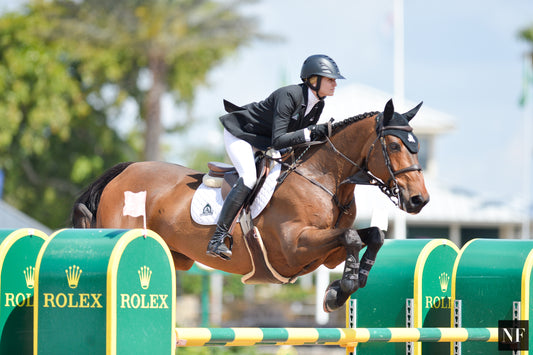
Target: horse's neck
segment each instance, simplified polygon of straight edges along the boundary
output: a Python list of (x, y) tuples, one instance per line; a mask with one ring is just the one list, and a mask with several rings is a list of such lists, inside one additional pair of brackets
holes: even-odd
[(356, 173), (363, 164), (369, 149), (373, 136), (375, 139), (375, 126), (374, 115), (352, 123), (340, 129), (330, 139), (332, 144), (326, 143), (317, 148), (316, 152), (305, 162), (307, 169), (318, 171), (318, 174), (324, 174), (324, 172), (329, 172), (329, 176), (330, 184), (337, 184)]

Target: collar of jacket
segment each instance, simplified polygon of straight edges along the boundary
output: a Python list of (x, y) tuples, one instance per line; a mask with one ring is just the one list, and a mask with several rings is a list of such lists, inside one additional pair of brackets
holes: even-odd
[[(299, 84), (302, 90), (302, 94), (303, 102), (300, 106), (300, 108), (304, 110), (304, 113), (307, 107), (308, 103), (308, 93), (309, 87), (307, 84), (303, 83)], [(322, 102), (320, 105), (323, 105), (324, 103), (324, 99), (318, 99), (320, 100), (316, 103), (315, 104)]]

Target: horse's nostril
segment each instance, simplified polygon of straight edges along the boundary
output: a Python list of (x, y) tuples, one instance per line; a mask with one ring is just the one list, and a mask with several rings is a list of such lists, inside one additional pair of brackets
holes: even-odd
[(424, 203), (424, 200), (421, 195), (415, 195), (410, 198), (410, 201), (411, 205), (415, 206), (419, 206), (420, 204)]
[(423, 195), (419, 194), (417, 195), (411, 196), (406, 202), (404, 205), (402, 205), (406, 212), (410, 213), (415, 214), (419, 213), (424, 206), (429, 202), (429, 197), (425, 198), (424, 197)]

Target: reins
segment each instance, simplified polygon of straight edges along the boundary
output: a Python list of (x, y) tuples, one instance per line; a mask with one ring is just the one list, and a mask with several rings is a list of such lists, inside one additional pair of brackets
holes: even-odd
[[(278, 186), (282, 184), (288, 175), (293, 172), (307, 180), (307, 181), (320, 188), (328, 194), (329, 194), (337, 207), (341, 212), (339, 215), (335, 224), (335, 228), (337, 227), (340, 220), (340, 216), (343, 214), (347, 214), (351, 206), (355, 200), (355, 196), (346, 204), (341, 204), (336, 194), (332, 192), (326, 187), (322, 184), (314, 179), (308, 177), (298, 170), (297, 169), (301, 164), (301, 159), (307, 152), (312, 145), (307, 145), (303, 152), (290, 164), (285, 162), (280, 159), (273, 159), (287, 168), (277, 179)], [(314, 142), (313, 145), (322, 144), (329, 142), (333, 149), (338, 152), (327, 136), (326, 140), (321, 142)]]
[[(353, 184), (360, 184), (377, 186), (397, 207), (400, 202), (400, 191), (396, 177), (402, 174), (414, 171), (422, 171), (420, 164), (414, 164), (408, 167), (396, 170), (393, 170), (392, 165), (387, 149), (384, 131), (392, 129), (408, 131), (412, 131), (412, 127), (408, 126), (383, 126), (376, 129), (377, 133), (376, 137), (369, 150), (363, 164), (361, 165), (355, 162), (343, 153), (337, 149), (329, 137), (326, 137), (324, 141), (315, 143), (323, 144), (328, 143), (332, 150), (336, 154), (353, 166), (358, 168), (358, 172), (339, 183), (335, 189), (337, 192), (341, 185), (348, 183)], [(277, 161), (287, 168), (278, 179), (278, 185), (282, 183), (291, 172), (294, 172), (330, 195), (336, 206), (341, 211), (335, 224), (335, 228), (337, 227), (342, 214), (347, 214), (355, 200), (353, 195), (349, 202), (343, 204), (339, 201), (338, 196), (322, 184), (314, 179), (307, 177), (297, 169), (301, 164), (301, 159), (308, 151), (311, 145), (307, 145), (303, 151), (297, 158), (293, 160), (291, 164), (279, 160)], [(385, 162), (390, 178), (385, 182), (368, 170), (368, 163), (371, 153), (379, 140)], [(377, 115), (375, 120), (379, 122), (379, 115)]]

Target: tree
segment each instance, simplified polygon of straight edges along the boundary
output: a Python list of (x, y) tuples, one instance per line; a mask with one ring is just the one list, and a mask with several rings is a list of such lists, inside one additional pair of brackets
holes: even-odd
[(0, 18), (0, 103), (0, 169), (5, 171), (5, 197), (6, 201), (54, 229), (66, 225), (72, 203), (82, 187), (109, 165), (132, 157), (134, 154), (130, 147), (107, 126), (105, 110), (96, 108), (89, 104), (89, 94), (73, 74), (71, 64), (58, 42), (43, 41), (40, 34), (50, 26), (39, 13), (31, 11), (25, 14), (9, 14)]
[[(35, 0), (21, 14), (8, 14), (0, 18), (0, 112), (0, 168), (5, 170), (5, 200), (52, 228), (67, 226), (69, 211), (77, 194), (106, 169), (120, 161), (138, 159), (142, 127), (125, 137), (117, 133), (112, 127), (125, 101), (132, 100), (139, 105), (139, 119), (146, 124), (144, 159), (159, 159), (160, 103), (163, 93), (171, 93), (177, 101), (189, 108), (193, 101), (195, 88), (204, 83), (209, 70), (238, 48), (259, 35), (252, 20), (238, 15), (237, 6), (250, 1), (172, 0), (133, 0), (49, 1)], [(146, 77), (149, 85), (138, 85)]]
[(533, 25), (528, 28), (523, 29), (518, 35), (524, 40), (530, 42), (531, 47), (529, 51), (526, 55), (530, 62), (527, 66), (524, 67), (522, 94), (520, 100), (521, 107), (525, 105), (528, 98), (529, 91), (531, 85), (533, 81), (532, 73), (531, 71), (533, 67)]
[(521, 38), (526, 40), (530, 42), (533, 46), (533, 25), (531, 25), (531, 26), (520, 31), (520, 34), (519, 34)]
[[(82, 66), (93, 63), (87, 57), (94, 56), (94, 52), (115, 52), (121, 67), (103, 77), (119, 87), (123, 95), (134, 98), (140, 108), (141, 118), (145, 124), (144, 160), (161, 160), (159, 140), (163, 129), (161, 123), (161, 99), (165, 93), (170, 93), (178, 103), (190, 106), (193, 101), (195, 89), (205, 83), (207, 72), (240, 47), (261, 36), (257, 31), (254, 19), (240, 15), (237, 11), (238, 7), (251, 0), (223, 1), (201, 0), (120, 0), (110, 1), (104, 0), (78, 1), (56, 0), (59, 10), (49, 18), (58, 26), (50, 35), (70, 39), (71, 44), (82, 48), (70, 54), (79, 58), (82, 64), (78, 69), (82, 72), (95, 69)], [(149, 84), (147, 89), (140, 88), (137, 82), (148, 74)], [(186, 125), (187, 121), (173, 128), (179, 129)]]

